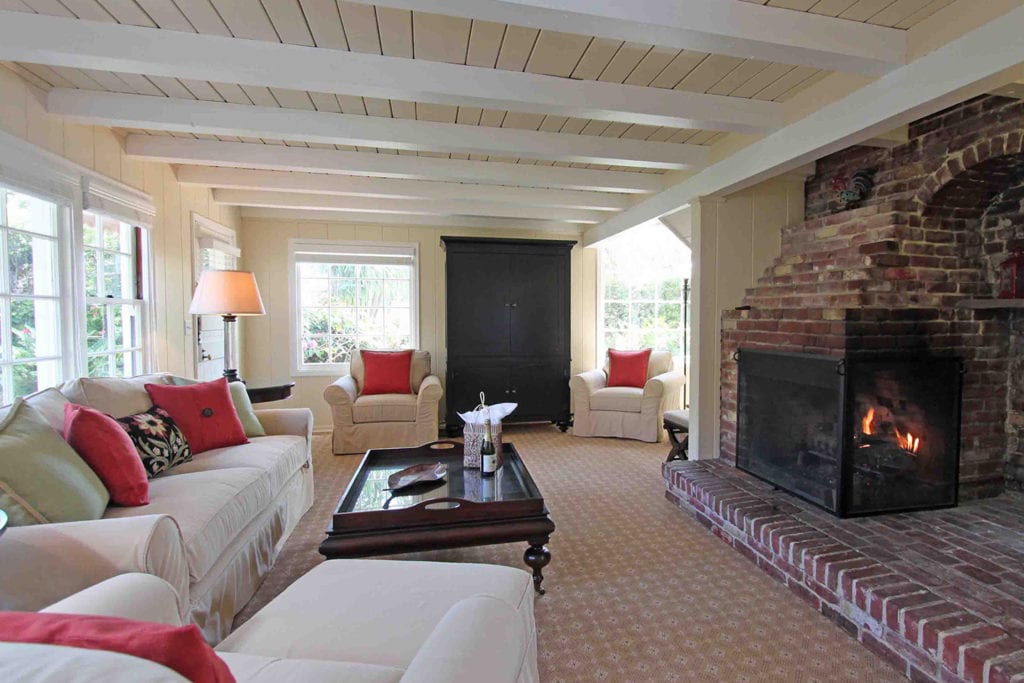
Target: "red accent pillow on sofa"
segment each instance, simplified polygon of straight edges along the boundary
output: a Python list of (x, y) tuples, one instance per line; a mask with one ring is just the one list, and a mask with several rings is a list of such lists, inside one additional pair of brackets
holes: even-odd
[(364, 366), (363, 395), (386, 394), (411, 394), (410, 375), (413, 350), (392, 352), (372, 351), (360, 351)]
[(111, 503), (123, 506), (141, 506), (149, 503), (147, 473), (131, 439), (117, 421), (102, 412), (77, 404), (69, 403), (64, 406), (64, 438), (69, 444), (95, 472), (109, 492)]
[(0, 642), (47, 644), (121, 653), (158, 663), (177, 672), (191, 681), (205, 683), (234, 683), (234, 678), (227, 665), (205, 641), (196, 624), (179, 627), (105, 616), (59, 614), (55, 613), (0, 612)]
[(221, 379), (182, 386), (146, 384), (145, 387), (153, 403), (166, 411), (182, 431), (194, 455), (208, 450), (249, 443), (231, 398), (227, 380)]
[(646, 385), (649, 360), (651, 349), (646, 349), (639, 351), (620, 351), (609, 349), (609, 374), (607, 386), (612, 387), (618, 386), (642, 388)]

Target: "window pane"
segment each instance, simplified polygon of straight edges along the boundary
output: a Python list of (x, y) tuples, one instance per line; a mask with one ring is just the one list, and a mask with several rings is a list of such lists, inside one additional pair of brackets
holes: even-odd
[(325, 306), (329, 305), (329, 280), (325, 279), (314, 278), (302, 280), (300, 296), (304, 307), (319, 306)]
[(8, 191), (6, 195), (6, 226), (13, 228), (33, 232), (43, 235), (54, 236), (56, 232), (56, 206), (49, 202), (19, 193)]
[(302, 344), (303, 358), (303, 362), (308, 363), (324, 363), (329, 362), (329, 338), (326, 336), (304, 336)]
[(100, 251), (87, 248), (84, 255), (85, 279), (86, 295), (92, 297), (100, 296)]
[(377, 279), (385, 277), (386, 267), (381, 265), (359, 265), (357, 269), (358, 276), (361, 278), (375, 278)]
[(332, 266), (320, 263), (299, 263), (297, 267), (301, 278), (326, 278), (331, 276), (332, 272)]
[(411, 282), (408, 280), (389, 280), (384, 283), (384, 302), (385, 306), (406, 307), (410, 306), (411, 294)]
[(358, 302), (360, 307), (378, 307), (384, 304), (383, 287), (383, 282), (380, 280), (361, 280), (359, 283), (359, 297)]
[(61, 380), (60, 361), (41, 361), (21, 364), (12, 365), (13, 393), (14, 397), (26, 395), (58, 384)]
[(356, 281), (352, 279), (336, 279), (330, 281), (331, 297), (330, 303), (332, 306), (351, 307), (356, 306), (356, 294), (357, 288)]
[(358, 314), (357, 309), (351, 308), (331, 309), (331, 326), (330, 333), (336, 335), (355, 335), (358, 329)]
[(642, 282), (633, 284), (631, 295), (634, 301), (639, 300), (653, 300), (655, 297), (656, 287), (654, 282)]
[(652, 303), (635, 303), (631, 305), (631, 318), (630, 320), (631, 326), (643, 329), (653, 327), (655, 319), (655, 305)]
[(56, 294), (56, 241), (42, 237), (33, 237), (22, 233), (8, 232), (8, 260), (10, 283), (12, 293), (51, 295)]
[(86, 327), (87, 347), (90, 352), (97, 351), (104, 351), (108, 349), (108, 337), (106, 319), (106, 307), (101, 305), (91, 305), (87, 307), (86, 316)]
[(682, 308), (680, 304), (660, 304), (658, 307), (658, 327), (674, 329), (680, 327), (681, 321), (681, 312)]
[(118, 221), (105, 217), (103, 220), (103, 246), (105, 250), (121, 251), (121, 233), (120, 224)]
[(358, 314), (358, 328), (361, 335), (368, 334), (378, 334), (382, 332), (384, 327), (384, 308), (360, 308)]
[(628, 328), (629, 324), (629, 305), (624, 303), (606, 303), (604, 309), (604, 324), (607, 329), (612, 330), (619, 330)]
[(96, 377), (111, 376), (109, 364), (110, 357), (106, 355), (94, 356), (88, 358), (88, 375), (92, 377)]
[(83, 240), (85, 245), (94, 246), (102, 246), (102, 242), (100, 238), (101, 232), (98, 224), (100, 219), (94, 214), (86, 212), (83, 215)]
[(342, 363), (350, 361), (353, 350), (357, 348), (356, 338), (353, 336), (336, 336), (331, 338), (330, 355), (331, 353), (330, 362), (335, 363)]
[(329, 309), (323, 308), (304, 308), (302, 311), (302, 319), (303, 335), (325, 334), (328, 333)]
[(326, 269), (332, 277), (341, 278), (354, 278), (357, 274), (357, 268), (355, 265), (347, 264), (335, 264), (330, 266), (322, 265), (319, 267)]
[(60, 355), (60, 333), (57, 302), (53, 300), (25, 299), (13, 299), (10, 304), (11, 308), (12, 341), (15, 359)]
[(614, 279), (606, 282), (604, 288), (604, 294), (606, 299), (617, 300), (628, 300), (629, 296), (629, 285), (620, 280)]
[(103, 253), (103, 275), (104, 295), (109, 297), (120, 298), (125, 296), (122, 277), (124, 263), (121, 256), (117, 254), (107, 253)]
[(680, 299), (682, 295), (682, 279), (672, 279), (662, 282), (660, 285), (660, 299), (664, 301), (676, 301)]

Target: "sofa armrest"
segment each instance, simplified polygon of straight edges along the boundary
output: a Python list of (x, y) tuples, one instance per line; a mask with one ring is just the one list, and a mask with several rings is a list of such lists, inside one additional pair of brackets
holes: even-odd
[(45, 608), (42, 612), (70, 614), (108, 616), (178, 626), (183, 625), (175, 589), (163, 579), (149, 574), (137, 573), (128, 573), (115, 576), (83, 590)]
[(429, 375), (424, 378), (419, 387), (417, 394), (417, 398), (418, 404), (433, 403), (439, 402), (443, 394), (443, 390), (439, 378), (435, 375)]
[(358, 387), (354, 378), (350, 375), (345, 375), (326, 387), (323, 396), (327, 403), (333, 406), (350, 406), (354, 403), (358, 396)]
[(176, 590), (179, 615), (185, 619), (189, 603), (189, 574), (184, 543), (176, 523), (168, 515), (143, 515), (143, 516), (36, 525), (8, 528), (0, 540), (0, 610), (35, 611), (113, 576), (131, 572), (151, 574), (167, 581)]
[(678, 371), (670, 371), (651, 378), (645, 384), (643, 395), (645, 403), (657, 401), (662, 410), (678, 409), (680, 395), (685, 379), (685, 373)]
[(477, 595), (460, 601), (450, 608), (415, 655), (401, 679), (402, 683), (477, 683), (484, 680), (493, 683), (517, 681), (531, 651), (527, 644), (524, 626), (517, 611), (504, 601), (492, 596)]
[(265, 431), (268, 436), (277, 435), (291, 435), (304, 437), (307, 441), (311, 440), (314, 420), (312, 411), (307, 408), (277, 408), (275, 409), (263, 409), (254, 411)]
[(571, 394), (574, 407), (577, 411), (581, 403), (585, 409), (589, 409), (589, 397), (598, 390), (607, 387), (607, 376), (603, 370), (595, 369), (578, 374), (572, 377), (570, 381)]

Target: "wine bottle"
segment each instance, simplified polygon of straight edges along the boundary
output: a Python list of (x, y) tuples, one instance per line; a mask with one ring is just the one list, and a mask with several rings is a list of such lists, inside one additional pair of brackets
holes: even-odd
[(497, 469), (498, 461), (496, 450), (492, 434), (491, 420), (487, 416), (484, 424), (485, 428), (483, 440), (481, 446), (481, 473), (483, 477), (493, 477)]

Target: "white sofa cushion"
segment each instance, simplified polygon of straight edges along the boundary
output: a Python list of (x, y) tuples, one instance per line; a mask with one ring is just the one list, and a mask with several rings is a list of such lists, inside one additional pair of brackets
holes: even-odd
[(124, 654), (97, 650), (51, 645), (0, 642), (0, 680), (24, 683), (188, 683), (187, 679), (165, 666), (143, 659)]
[(355, 662), (289, 659), (225, 652), (217, 653), (226, 662), (237, 681), (247, 683), (343, 683), (347, 682), (372, 683), (398, 683), (404, 672), (400, 669)]
[(358, 396), (352, 407), (353, 422), (358, 423), (391, 422), (415, 422), (417, 414), (417, 394), (380, 394)]
[(632, 387), (607, 387), (598, 390), (590, 395), (590, 409), (594, 411), (608, 411), (641, 413), (643, 389)]
[(525, 643), (534, 639), (533, 586), (529, 573), (512, 567), (466, 563), (440, 563), (393, 560), (339, 560), (323, 562), (294, 583), (217, 646), (218, 652), (235, 652), (275, 657), (356, 662), (406, 669), (429, 636), (451, 607), (466, 597), (483, 594), (503, 600), (518, 612), (523, 624)]
[(271, 477), (262, 468), (234, 468), (168, 475), (155, 478), (149, 482), (150, 505), (128, 508), (109, 507), (103, 518), (129, 517), (145, 514), (166, 514), (172, 516), (180, 528), (185, 546), (191, 580), (195, 582), (202, 579), (240, 532), (268, 506), (273, 498), (271, 491)]
[(128, 378), (101, 377), (93, 378), (77, 378), (64, 385), (61, 391), (71, 402), (88, 406), (117, 418), (144, 412), (153, 406), (152, 402), (144, 387), (147, 383), (160, 384), (169, 384), (172, 376), (167, 373), (156, 373)]
[(230, 447), (215, 449), (195, 455), (191, 461), (175, 467), (164, 476), (178, 476), (184, 474), (238, 468), (254, 468), (262, 470), (268, 475), (272, 496), (276, 496), (287, 482), (307, 461), (307, 447), (305, 439), (301, 437), (284, 435), (251, 438), (249, 443)]

